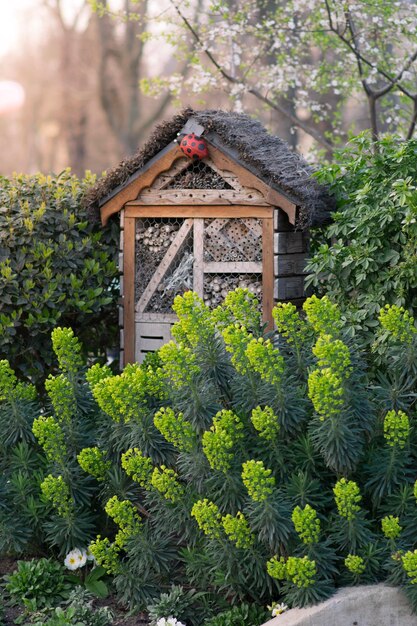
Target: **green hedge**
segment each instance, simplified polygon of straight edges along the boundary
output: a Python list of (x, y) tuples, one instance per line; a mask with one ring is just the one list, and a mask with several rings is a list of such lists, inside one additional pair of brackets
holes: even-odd
[(318, 295), (327, 295), (340, 306), (343, 314), (351, 325), (352, 333), (360, 333), (371, 341), (379, 310), (387, 304), (393, 304), (405, 307), (412, 315), (417, 307), (417, 192), (416, 183), (417, 139), (401, 142), (390, 136), (375, 144), (367, 133), (354, 138), (344, 151), (337, 156), (334, 163), (322, 169), (318, 176), (320, 181), (329, 184), (338, 201), (338, 211), (333, 214), (333, 221), (331, 225), (315, 235), (315, 252), (307, 267), (308, 272), (307, 285), (311, 285)]
[(0, 358), (7, 358), (19, 376), (28, 377), (35, 382), (40, 381), (51, 368), (53, 357), (49, 339), (52, 329), (58, 324), (72, 327), (78, 336), (86, 343), (93, 354), (98, 354), (106, 346), (116, 345), (116, 301), (118, 290), (115, 255), (118, 250), (115, 225), (104, 230), (88, 222), (86, 210), (81, 206), (82, 195), (95, 180), (89, 173), (84, 180), (78, 180), (68, 169), (57, 176), (46, 176), (39, 174), (33, 176), (15, 175), (11, 178), (0, 177)]

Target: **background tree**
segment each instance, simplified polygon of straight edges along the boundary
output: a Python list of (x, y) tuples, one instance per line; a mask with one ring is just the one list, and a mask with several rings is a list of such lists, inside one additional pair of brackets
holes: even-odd
[[(350, 133), (370, 128), (375, 139), (384, 131), (392, 131), (407, 139), (413, 135), (417, 116), (417, 92), (415, 88), (417, 48), (417, 5), (406, 0), (388, 3), (384, 0), (343, 0), (290, 0), (284, 3), (272, 3), (267, 0), (246, 0), (235, 5), (225, 0), (208, 1), (196, 20), (192, 18), (188, 1), (169, 0), (173, 15), (165, 13), (162, 19), (166, 21), (176, 18), (177, 26), (189, 32), (197, 43), (199, 54), (191, 59), (195, 71), (189, 85), (194, 92), (221, 86), (234, 101), (253, 108), (254, 100), (264, 107), (275, 111), (295, 129), (299, 129), (328, 151), (346, 140)], [(364, 112), (352, 120), (351, 110)]]

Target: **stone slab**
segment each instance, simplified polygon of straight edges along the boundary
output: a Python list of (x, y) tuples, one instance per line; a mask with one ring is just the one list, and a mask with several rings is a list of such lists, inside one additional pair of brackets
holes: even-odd
[(318, 605), (302, 609), (292, 609), (266, 622), (263, 626), (417, 626), (417, 615), (413, 614), (408, 600), (403, 592), (398, 588), (383, 584), (343, 588), (328, 600)]

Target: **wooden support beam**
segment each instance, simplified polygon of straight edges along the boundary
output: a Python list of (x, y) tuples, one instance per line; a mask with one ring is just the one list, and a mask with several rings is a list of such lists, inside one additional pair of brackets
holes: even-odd
[(152, 206), (144, 206), (135, 201), (131, 201), (126, 204), (126, 217), (177, 218), (256, 218), (265, 218), (272, 217), (273, 208), (268, 206), (243, 206), (239, 205), (233, 206), (186, 206), (170, 207), (168, 206), (162, 207), (158, 205)]
[(124, 333), (124, 364), (133, 363), (135, 359), (134, 349), (135, 343), (135, 286), (136, 282), (135, 269), (135, 218), (125, 217), (124, 240), (124, 276), (123, 309), (124, 313), (123, 317)]
[(204, 273), (216, 273), (214, 274), (223, 273), (237, 273), (262, 274), (262, 268), (263, 270), (262, 262), (247, 262), (238, 261), (234, 262), (207, 262), (203, 264)]
[(274, 259), (273, 248), (274, 226), (273, 215), (269, 218), (264, 220), (263, 221), (262, 263), (263, 275), (263, 287), (262, 291), (263, 297), (262, 305), (263, 315), (263, 321), (268, 324), (268, 329), (271, 330), (274, 328), (272, 314), (272, 309), (274, 305)]
[(230, 190), (176, 189), (167, 189), (156, 190), (153, 188), (149, 188), (140, 193), (136, 201), (138, 205), (208, 205), (234, 205), (238, 204), (243, 205), (270, 206), (259, 192), (255, 191), (251, 192)]

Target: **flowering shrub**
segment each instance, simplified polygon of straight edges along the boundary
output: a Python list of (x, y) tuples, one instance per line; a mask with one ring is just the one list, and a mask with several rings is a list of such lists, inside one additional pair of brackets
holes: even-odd
[[(129, 365), (119, 376), (95, 364), (86, 375), (73, 372), (68, 364), (58, 376), (70, 381), (78, 406), (67, 411), (66, 393), (35, 420), (34, 432), (44, 451), (45, 468), (37, 483), (49, 505), (45, 537), (67, 551), (90, 542), (90, 549), (98, 564), (112, 576), (121, 601), (144, 609), (160, 592), (161, 587), (178, 584), (208, 595), (207, 606), (220, 608), (221, 598), (301, 607), (330, 596), (338, 585), (385, 580), (402, 585), (417, 608), (417, 589), (415, 569), (417, 494), (415, 443), (417, 435), (411, 426), (416, 404), (415, 363), (410, 354), (417, 354), (417, 338), (411, 318), (395, 305), (385, 311), (374, 333), (378, 346), (379, 371), (365, 364), (363, 346), (354, 342), (337, 306), (327, 298), (306, 300), (304, 318), (289, 305), (277, 305), (274, 310), (281, 334), (264, 336), (255, 300), (240, 289), (225, 304), (211, 313), (194, 293), (176, 299), (178, 344), (171, 343), (143, 365)], [(173, 619), (194, 626), (204, 623), (198, 611), (185, 616), (166, 607), (154, 619)], [(22, 397), (10, 370), (3, 366), (3, 398)], [(406, 333), (385, 320), (406, 319)], [(94, 421), (84, 421), (95, 405)], [(321, 380), (334, 382), (335, 394)], [(91, 397), (85, 388), (85, 377), (90, 385)]]
[[(413, 320), (397, 307), (386, 308), (374, 336), (380, 347), (382, 379), (362, 361), (362, 346), (352, 342), (350, 328), (344, 325), (340, 310), (327, 298), (312, 297), (305, 302), (303, 319), (292, 305), (277, 305), (273, 313), (281, 335), (264, 337), (254, 298), (239, 289), (211, 313), (194, 293), (177, 298), (174, 307), (180, 318), (172, 331), (178, 342), (163, 347), (152, 364), (130, 366), (118, 377), (94, 368), (87, 374), (93, 393), (102, 408), (107, 436), (102, 459), (119, 458), (127, 477), (133, 482), (124, 499), (137, 508), (128, 510), (141, 521), (129, 526), (127, 536), (112, 511), (108, 511), (120, 527), (113, 539), (98, 537), (90, 548), (100, 564), (116, 575), (115, 582), (123, 598), (144, 606), (163, 580), (186, 581), (203, 592), (209, 588), (231, 597), (303, 606), (329, 596), (340, 580), (352, 583), (387, 579), (403, 584), (412, 598), (417, 596), (410, 576), (412, 557), (401, 558), (416, 548), (417, 534), (412, 520), (417, 506), (411, 482), (414, 458), (409, 447), (415, 436), (410, 426), (414, 403), (414, 378), (402, 376), (410, 370), (409, 349), (417, 346)], [(97, 462), (102, 471), (93, 469), (100, 453), (87, 451), (79, 456), (91, 460), (84, 469), (98, 477), (107, 491), (111, 488), (111, 470)], [(398, 318), (405, 320), (401, 332), (389, 321)], [(181, 615), (168, 613), (159, 617), (181, 620)], [(402, 391), (393, 393), (401, 373)]]

